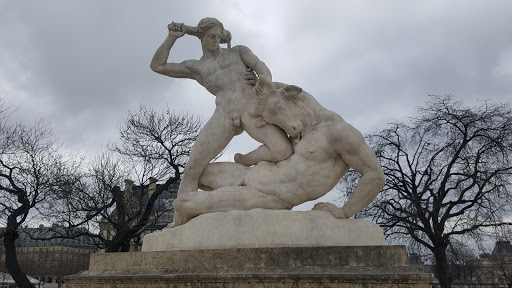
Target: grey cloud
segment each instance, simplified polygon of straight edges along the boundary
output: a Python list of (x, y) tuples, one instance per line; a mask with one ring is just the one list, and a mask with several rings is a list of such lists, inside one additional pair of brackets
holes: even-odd
[[(0, 82), (0, 94), (9, 92), (6, 99), (20, 105), (21, 118), (30, 119), (43, 116), (51, 121), (56, 134), (66, 144), (75, 149), (98, 150), (101, 145), (116, 139), (118, 127), (128, 110), (136, 110), (140, 102), (153, 107), (172, 107), (187, 112), (196, 111), (206, 119), (214, 108), (214, 98), (194, 81), (165, 77), (154, 73), (148, 68), (151, 57), (166, 35), (166, 24), (174, 20), (194, 26), (203, 16), (218, 17), (233, 34), (233, 43), (247, 45), (271, 68), (275, 80), (297, 85), (312, 93), (323, 105), (337, 112), (365, 133), (381, 128), (388, 121), (414, 114), (414, 106), (422, 104), (430, 93), (452, 93), (464, 99), (491, 98), (501, 101), (509, 100), (511, 89), (507, 75), (496, 72), (507, 68), (507, 53), (512, 53), (512, 38), (507, 31), (512, 23), (507, 11), (512, 11), (512, 3), (507, 1), (435, 1), (423, 2), (397, 1), (259, 1), (255, 2), (227, 1), (62, 1), (0, 2)], [(172, 62), (201, 57), (200, 43), (195, 37), (185, 36), (177, 41), (171, 56)], [(247, 140), (238, 140), (229, 148), (236, 152), (251, 146)]]

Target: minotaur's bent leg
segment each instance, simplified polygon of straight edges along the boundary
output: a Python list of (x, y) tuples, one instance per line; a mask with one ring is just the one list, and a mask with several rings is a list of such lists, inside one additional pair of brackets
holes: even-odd
[(271, 209), (291, 209), (292, 207), (275, 196), (262, 193), (252, 187), (244, 186), (228, 186), (209, 192), (195, 192), (185, 193), (179, 196), (173, 203), (175, 210), (187, 218), (190, 219), (201, 214), (217, 212), (224, 212), (234, 210), (248, 210), (256, 208)]
[(199, 186), (201, 189), (209, 191), (223, 187), (230, 186), (239, 186), (239, 185), (252, 168), (245, 166), (241, 164), (230, 162), (216, 162), (214, 163), (210, 163), (203, 172), (199, 179)]

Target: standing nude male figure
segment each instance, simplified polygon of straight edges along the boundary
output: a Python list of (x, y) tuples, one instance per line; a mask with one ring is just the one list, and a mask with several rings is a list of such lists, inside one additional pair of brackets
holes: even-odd
[[(174, 78), (185, 78), (194, 79), (216, 97), (216, 109), (211, 117), (199, 134), (185, 168), (184, 174), (177, 195), (187, 192), (197, 191), (199, 178), (208, 163), (224, 149), (234, 136), (246, 131), (252, 138), (264, 144), (255, 150), (245, 155), (236, 154), (235, 161), (248, 166), (256, 164), (261, 161), (277, 162), (288, 158), (293, 152), (292, 145), (284, 131), (275, 125), (266, 125), (259, 128), (261, 119), (250, 115), (247, 111), (256, 100), (256, 91), (260, 88), (246, 84), (244, 77), (248, 69), (252, 69), (259, 77), (271, 80), (271, 73), (267, 66), (247, 47), (240, 45), (226, 49), (219, 46), (221, 38), (226, 33), (221, 22), (214, 18), (204, 18), (199, 23), (197, 28), (175, 23), (169, 24), (169, 35), (157, 50), (154, 55), (150, 66), (153, 71)], [(200, 37), (203, 54), (199, 60), (187, 60), (180, 63), (167, 63), (170, 51), (177, 39), (183, 37), (185, 33)], [(177, 214), (175, 218), (175, 225), (180, 225), (182, 221)]]

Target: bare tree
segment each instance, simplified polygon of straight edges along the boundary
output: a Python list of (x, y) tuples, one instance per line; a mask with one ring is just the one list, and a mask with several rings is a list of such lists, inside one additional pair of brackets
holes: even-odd
[(132, 164), (132, 170), (138, 177), (138, 183), (146, 183), (150, 177), (158, 179), (166, 179), (171, 175), (178, 173), (183, 169), (189, 157), (191, 148), (203, 123), (200, 119), (187, 114), (178, 114), (172, 111), (168, 108), (163, 111), (158, 111), (141, 105), (137, 113), (130, 112), (123, 126), (120, 130), (120, 143), (115, 145), (110, 145), (112, 150), (126, 157)]
[(451, 278), (454, 282), (461, 283), (471, 283), (473, 277), (475, 273), (476, 268), (475, 262), (477, 259), (477, 253), (475, 253), (476, 247), (472, 247), (468, 242), (470, 243), (473, 241), (461, 241), (466, 239), (460, 238), (462, 239), (451, 239), (450, 243), (447, 249), (447, 255), (448, 261), (451, 271)]
[(64, 183), (68, 182), (68, 176), (75, 167), (68, 166), (68, 159), (52, 137), (51, 129), (42, 121), (38, 121), (32, 126), (21, 124), (9, 124), (10, 109), (4, 108), (3, 100), (0, 104), (0, 215), (6, 227), (5, 232), (2, 233), (6, 256), (5, 263), (8, 271), (19, 287), (34, 287), (19, 266), (16, 253), (15, 241), (19, 236), (18, 231), (32, 213)]
[(486, 260), (482, 266), (483, 272), (492, 277), (493, 281), (500, 284), (500, 286), (507, 287), (512, 287), (512, 246), (510, 241), (506, 240), (510, 234), (509, 230), (507, 237), (499, 237), (502, 239), (496, 241), (495, 246), (492, 252)]
[(106, 218), (114, 228), (115, 234), (112, 240), (115, 244), (110, 246), (107, 252), (126, 251), (131, 239), (140, 240), (141, 235), (155, 224), (159, 216), (166, 212), (162, 207), (155, 207), (156, 199), (174, 183), (178, 182), (188, 159), (192, 147), (202, 126), (202, 121), (198, 118), (185, 114), (176, 114), (168, 108), (164, 111), (147, 108), (141, 105), (137, 113), (129, 113), (128, 117), (120, 131), (121, 144), (112, 146), (112, 150), (125, 157), (132, 163), (132, 170), (137, 172), (139, 184), (143, 185), (150, 181), (165, 180), (164, 184), (158, 187), (149, 197), (145, 203), (140, 199), (127, 199), (128, 195), (117, 193), (113, 194), (116, 204), (117, 216)]
[(436, 266), (436, 274), (442, 287), (451, 287), (450, 267), (447, 251), (454, 236), (477, 233), (486, 227), (511, 224), (502, 221), (510, 211), (512, 160), (512, 113), (509, 104), (495, 104), (490, 101), (484, 101), (478, 106), (468, 107), (448, 96), (432, 96), (431, 100), (418, 110), (417, 116), (411, 119), (411, 124), (393, 123), (389, 128), (367, 137), (368, 141), (376, 153), (387, 179), (387, 183), (378, 197), (369, 207), (362, 212), (363, 216), (371, 218), (384, 228), (388, 236), (409, 237), (430, 250), (434, 257)]
[[(158, 206), (157, 198), (172, 185), (178, 182), (202, 123), (199, 119), (185, 114), (181, 115), (168, 110), (158, 111), (140, 106), (138, 113), (129, 113), (128, 117), (120, 131), (120, 144), (110, 146), (111, 152), (106, 152), (91, 161), (90, 169), (77, 181), (52, 202), (54, 206), (47, 209), (49, 218), (64, 224), (67, 228), (88, 227), (77, 234), (77, 230), (67, 229), (65, 233), (58, 234), (54, 237), (74, 237), (85, 234), (96, 239), (97, 245), (108, 252), (129, 251), (131, 241), (138, 243), (145, 232), (152, 229), (160, 217), (167, 212), (169, 207)], [(163, 181), (151, 195), (134, 195), (120, 189), (124, 179), (135, 177), (138, 185), (147, 187), (150, 182)], [(100, 233), (99, 225), (105, 225), (113, 228), (112, 239)]]

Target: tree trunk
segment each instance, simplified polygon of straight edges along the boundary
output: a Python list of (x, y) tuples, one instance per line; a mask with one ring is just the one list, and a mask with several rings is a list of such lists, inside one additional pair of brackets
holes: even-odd
[(435, 248), (434, 255), (436, 262), (435, 270), (436, 270), (437, 277), (439, 281), (441, 288), (451, 288), (451, 281), (450, 268), (447, 257), (446, 252), (446, 245), (436, 245)]
[(18, 262), (16, 252), (15, 241), (18, 237), (18, 234), (16, 230), (10, 227), (7, 227), (4, 237), (5, 257), (5, 261), (6, 267), (9, 273), (19, 288), (36, 288), (30, 282), (25, 274), (21, 269)]
[(122, 244), (120, 252), (129, 252), (130, 250), (130, 240), (128, 239), (127, 241), (123, 241)]
[(121, 234), (116, 234), (114, 237), (112, 242), (113, 244), (108, 246), (105, 251), (107, 252), (105, 253), (118, 252), (129, 252), (130, 246), (130, 242), (133, 235), (127, 236), (126, 234), (128, 233), (120, 233), (124, 235), (125, 236), (117, 236)]

